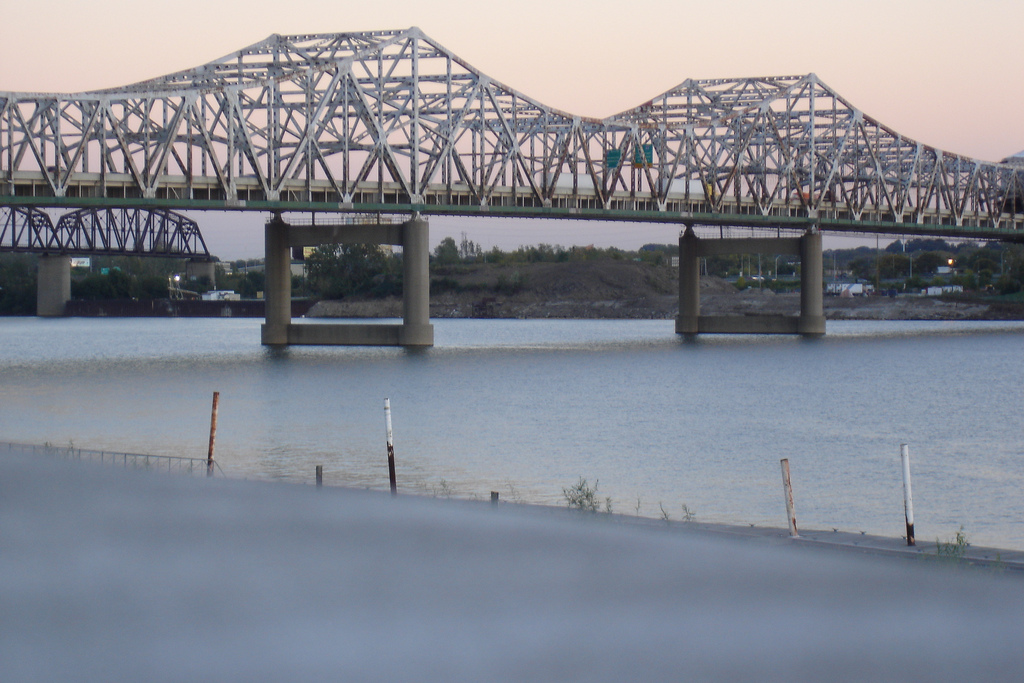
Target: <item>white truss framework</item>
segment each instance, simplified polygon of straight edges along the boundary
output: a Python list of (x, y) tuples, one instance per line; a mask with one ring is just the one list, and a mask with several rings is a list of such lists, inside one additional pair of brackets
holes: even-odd
[(571, 115), (545, 106), (481, 73), (414, 27), (405, 31), (275, 36), (204, 66), (125, 87), (79, 94), (0, 93), (0, 206), (154, 206), (214, 209), (400, 211), (550, 215), (795, 226), (817, 223), (823, 228), (897, 232), (1024, 234), (1024, 174), (1019, 169), (950, 154), (908, 139), (860, 112), (814, 75), (688, 81), (636, 108), (602, 120)]

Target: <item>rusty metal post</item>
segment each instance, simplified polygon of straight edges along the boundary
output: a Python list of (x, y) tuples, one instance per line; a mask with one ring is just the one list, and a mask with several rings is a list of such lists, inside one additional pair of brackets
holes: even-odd
[(907, 546), (915, 546), (914, 522), (909, 457), (909, 448), (908, 444), (901, 444), (901, 455), (903, 479), (903, 486), (905, 510), (906, 530)]
[(397, 495), (397, 488), (395, 466), (392, 430), (390, 399), (385, 398), (385, 411), (386, 433), (388, 463), (390, 487), (393, 496)]
[(319, 489), (323, 484), (323, 465), (317, 465), (315, 469), (316, 477), (316, 485)]
[(787, 517), (790, 535), (792, 537), (799, 537), (795, 515), (795, 509), (791, 483), (790, 471), (788, 458), (780, 460), (786, 501)]
[(208, 454), (207, 467), (207, 476), (211, 478), (214, 474), (214, 453), (218, 411), (219, 401), (219, 391), (213, 392), (212, 407), (211, 423)]

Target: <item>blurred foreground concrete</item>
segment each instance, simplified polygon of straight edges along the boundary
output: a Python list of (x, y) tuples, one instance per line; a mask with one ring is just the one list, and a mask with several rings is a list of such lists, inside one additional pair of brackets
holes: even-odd
[(0, 676), (5, 681), (140, 681), (417, 680), (627, 681), (1024, 680), (1024, 578), (1020, 572), (945, 567), (933, 561), (848, 553), (788, 541), (767, 543), (650, 524), (627, 524), (527, 507), (442, 501), (349, 490), (138, 473), (14, 452), (0, 452)]

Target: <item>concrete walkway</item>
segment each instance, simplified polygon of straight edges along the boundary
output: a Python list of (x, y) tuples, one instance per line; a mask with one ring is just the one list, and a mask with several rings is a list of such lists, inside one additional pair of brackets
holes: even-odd
[[(1024, 680), (1024, 593), (1018, 571), (954, 570), (942, 563), (889, 560), (878, 553), (913, 558), (896, 540), (815, 531), (796, 541), (779, 530), (574, 514), (561, 509), (437, 500), (350, 490), (135, 472), (8, 451), (0, 453), (0, 655), (4, 681), (273, 681), (286, 680), (405, 681), (617, 681)], [(1017, 556), (1003, 558), (1015, 570)]]
[(921, 561), (933, 561), (940, 564), (999, 571), (1024, 572), (1024, 551), (975, 546), (969, 543), (959, 550), (959, 558), (939, 554), (935, 540), (916, 539), (916, 546), (908, 546), (905, 537), (897, 538), (835, 530), (801, 529), (798, 537), (791, 537), (787, 529), (749, 525), (745, 526), (712, 523), (651, 520), (625, 517), (620, 523), (646, 528), (661, 528), (675, 532), (746, 540), (757, 544), (825, 551), (838, 551), (869, 556), (884, 556)]

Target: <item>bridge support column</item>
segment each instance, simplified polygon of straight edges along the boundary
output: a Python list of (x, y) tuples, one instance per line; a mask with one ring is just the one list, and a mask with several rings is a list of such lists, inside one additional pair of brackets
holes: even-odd
[(291, 253), (289, 247), (289, 227), (278, 214), (265, 226), (265, 323), (261, 330), (262, 343), (266, 345), (287, 345), (289, 341), (289, 330), (291, 319)]
[(400, 344), (404, 346), (433, 346), (433, 327), (429, 321), (429, 230), (428, 223), (417, 215), (402, 226), (403, 268), (403, 328), (400, 333)]
[[(810, 336), (825, 334), (822, 287), (822, 245), (820, 232), (814, 227), (800, 238), (699, 239), (690, 225), (680, 238), (679, 277), (679, 315), (676, 322), (676, 332), (680, 334), (718, 333), (737, 334), (800, 334)], [(700, 258), (705, 256), (737, 253), (769, 253), (795, 255), (801, 258), (801, 311), (798, 316), (782, 315), (710, 316), (700, 315)]]
[[(433, 346), (433, 329), (429, 317), (429, 224), (417, 214), (403, 224), (352, 221), (339, 224), (319, 224), (307, 226), (288, 225), (278, 215), (268, 223), (266, 229), (266, 321), (262, 330), (262, 343), (268, 345), (358, 345)], [(291, 248), (324, 244), (353, 244), (357, 243), (401, 245), (403, 249), (403, 324), (291, 324), (290, 262)]]
[(193, 280), (203, 278), (207, 278), (212, 288), (216, 290), (216, 268), (214, 260), (190, 259), (186, 263), (186, 279)]
[(801, 267), (801, 308), (798, 332), (804, 335), (824, 335), (826, 326), (823, 308), (823, 261), (821, 233), (815, 228), (811, 228), (801, 239), (800, 249)]
[(676, 332), (680, 334), (697, 334), (699, 330), (700, 302), (700, 248), (699, 241), (691, 225), (686, 230), (679, 240), (679, 313), (676, 323)]
[(70, 286), (71, 260), (69, 256), (61, 255), (41, 255), (38, 260), (37, 281), (37, 315), (41, 317), (55, 317), (64, 315), (66, 304), (70, 299)]

